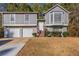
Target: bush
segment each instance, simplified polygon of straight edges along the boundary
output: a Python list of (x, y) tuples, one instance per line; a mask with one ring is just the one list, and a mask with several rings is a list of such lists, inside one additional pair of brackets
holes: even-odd
[(32, 33), (32, 34), (35, 38), (37, 35), (37, 33)]
[(64, 32), (63, 35), (64, 37), (68, 37), (69, 36), (69, 32)]
[(57, 37), (61, 37), (61, 32), (51, 32), (47, 30), (45, 32), (45, 36), (48, 37), (54, 36)]
[(51, 37), (52, 36), (51, 32), (46, 29), (45, 32), (45, 36), (47, 37)]
[(52, 33), (50, 31), (49, 34), (46, 36), (51, 37), (52, 35)]
[(52, 36), (59, 37), (61, 37), (61, 32), (52, 32)]

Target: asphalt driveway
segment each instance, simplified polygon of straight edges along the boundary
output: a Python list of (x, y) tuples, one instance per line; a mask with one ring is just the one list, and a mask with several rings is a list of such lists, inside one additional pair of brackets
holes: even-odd
[(1, 46), (13, 40), (0, 40), (0, 46)]

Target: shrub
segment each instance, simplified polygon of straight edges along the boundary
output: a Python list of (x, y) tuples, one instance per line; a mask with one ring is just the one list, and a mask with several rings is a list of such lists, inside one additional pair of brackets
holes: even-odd
[(52, 36), (59, 37), (61, 37), (61, 32), (52, 32)]
[(32, 34), (35, 38), (37, 35), (37, 33), (32, 33)]
[(64, 32), (63, 35), (64, 37), (68, 37), (69, 36), (69, 32)]
[(50, 31), (49, 34), (46, 36), (51, 37), (52, 35), (52, 33)]
[(47, 30), (45, 32), (45, 36), (48, 37), (54, 36), (55, 37), (61, 37), (61, 32), (52, 32), (54, 31), (51, 32)]
[(45, 33), (46, 38), (47, 37), (51, 37), (52, 36), (50, 30), (49, 32), (46, 28)]
[[(55, 32), (51, 31), (53, 32), (47, 30), (46, 28), (45, 32), (45, 36), (48, 37), (54, 36), (55, 37), (61, 37), (61, 32)], [(69, 32), (63, 32), (63, 36), (66, 37), (68, 37), (69, 36)]]

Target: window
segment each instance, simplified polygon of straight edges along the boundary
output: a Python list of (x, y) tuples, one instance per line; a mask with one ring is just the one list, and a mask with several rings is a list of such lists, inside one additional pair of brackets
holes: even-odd
[(53, 28), (53, 32), (54, 31), (58, 32), (56, 31), (62, 31), (62, 28), (56, 27), (58, 28)]
[(61, 13), (59, 12), (55, 12), (54, 15), (54, 23), (61, 23)]
[(29, 15), (27, 14), (25, 14), (25, 21), (29, 21)]
[(53, 23), (53, 14), (51, 14), (51, 23)]
[(11, 14), (11, 21), (14, 21), (14, 15), (16, 14)]

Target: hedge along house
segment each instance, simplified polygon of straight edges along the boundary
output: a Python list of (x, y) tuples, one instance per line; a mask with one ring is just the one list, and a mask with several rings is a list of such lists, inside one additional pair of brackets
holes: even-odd
[(3, 17), (1, 18), (3, 18), (2, 21), (4, 29), (4, 37), (8, 37), (12, 38), (17, 37), (33, 37), (32, 33), (33, 35), (33, 33), (37, 33), (37, 30), (39, 30), (43, 32), (45, 29), (44, 28), (48, 29), (48, 31), (49, 31), (53, 32), (51, 31), (62, 32), (60, 33), (67, 31), (68, 23), (69, 19), (68, 21), (69, 12), (65, 9), (59, 5), (57, 4), (51, 8), (46, 12), (44, 14), (44, 19), (42, 20), (38, 20), (38, 13), (31, 12), (33, 13), (29, 12), (30, 13), (24, 12), (2, 12)]
[(45, 13), (44, 20), (45, 18), (45, 26), (47, 30), (48, 28), (48, 31), (53, 32), (60, 32), (63, 37), (63, 32), (67, 32), (67, 30), (69, 19), (68, 20), (69, 16), (69, 13), (71, 13), (58, 4), (57, 4), (51, 8), (46, 12)]

